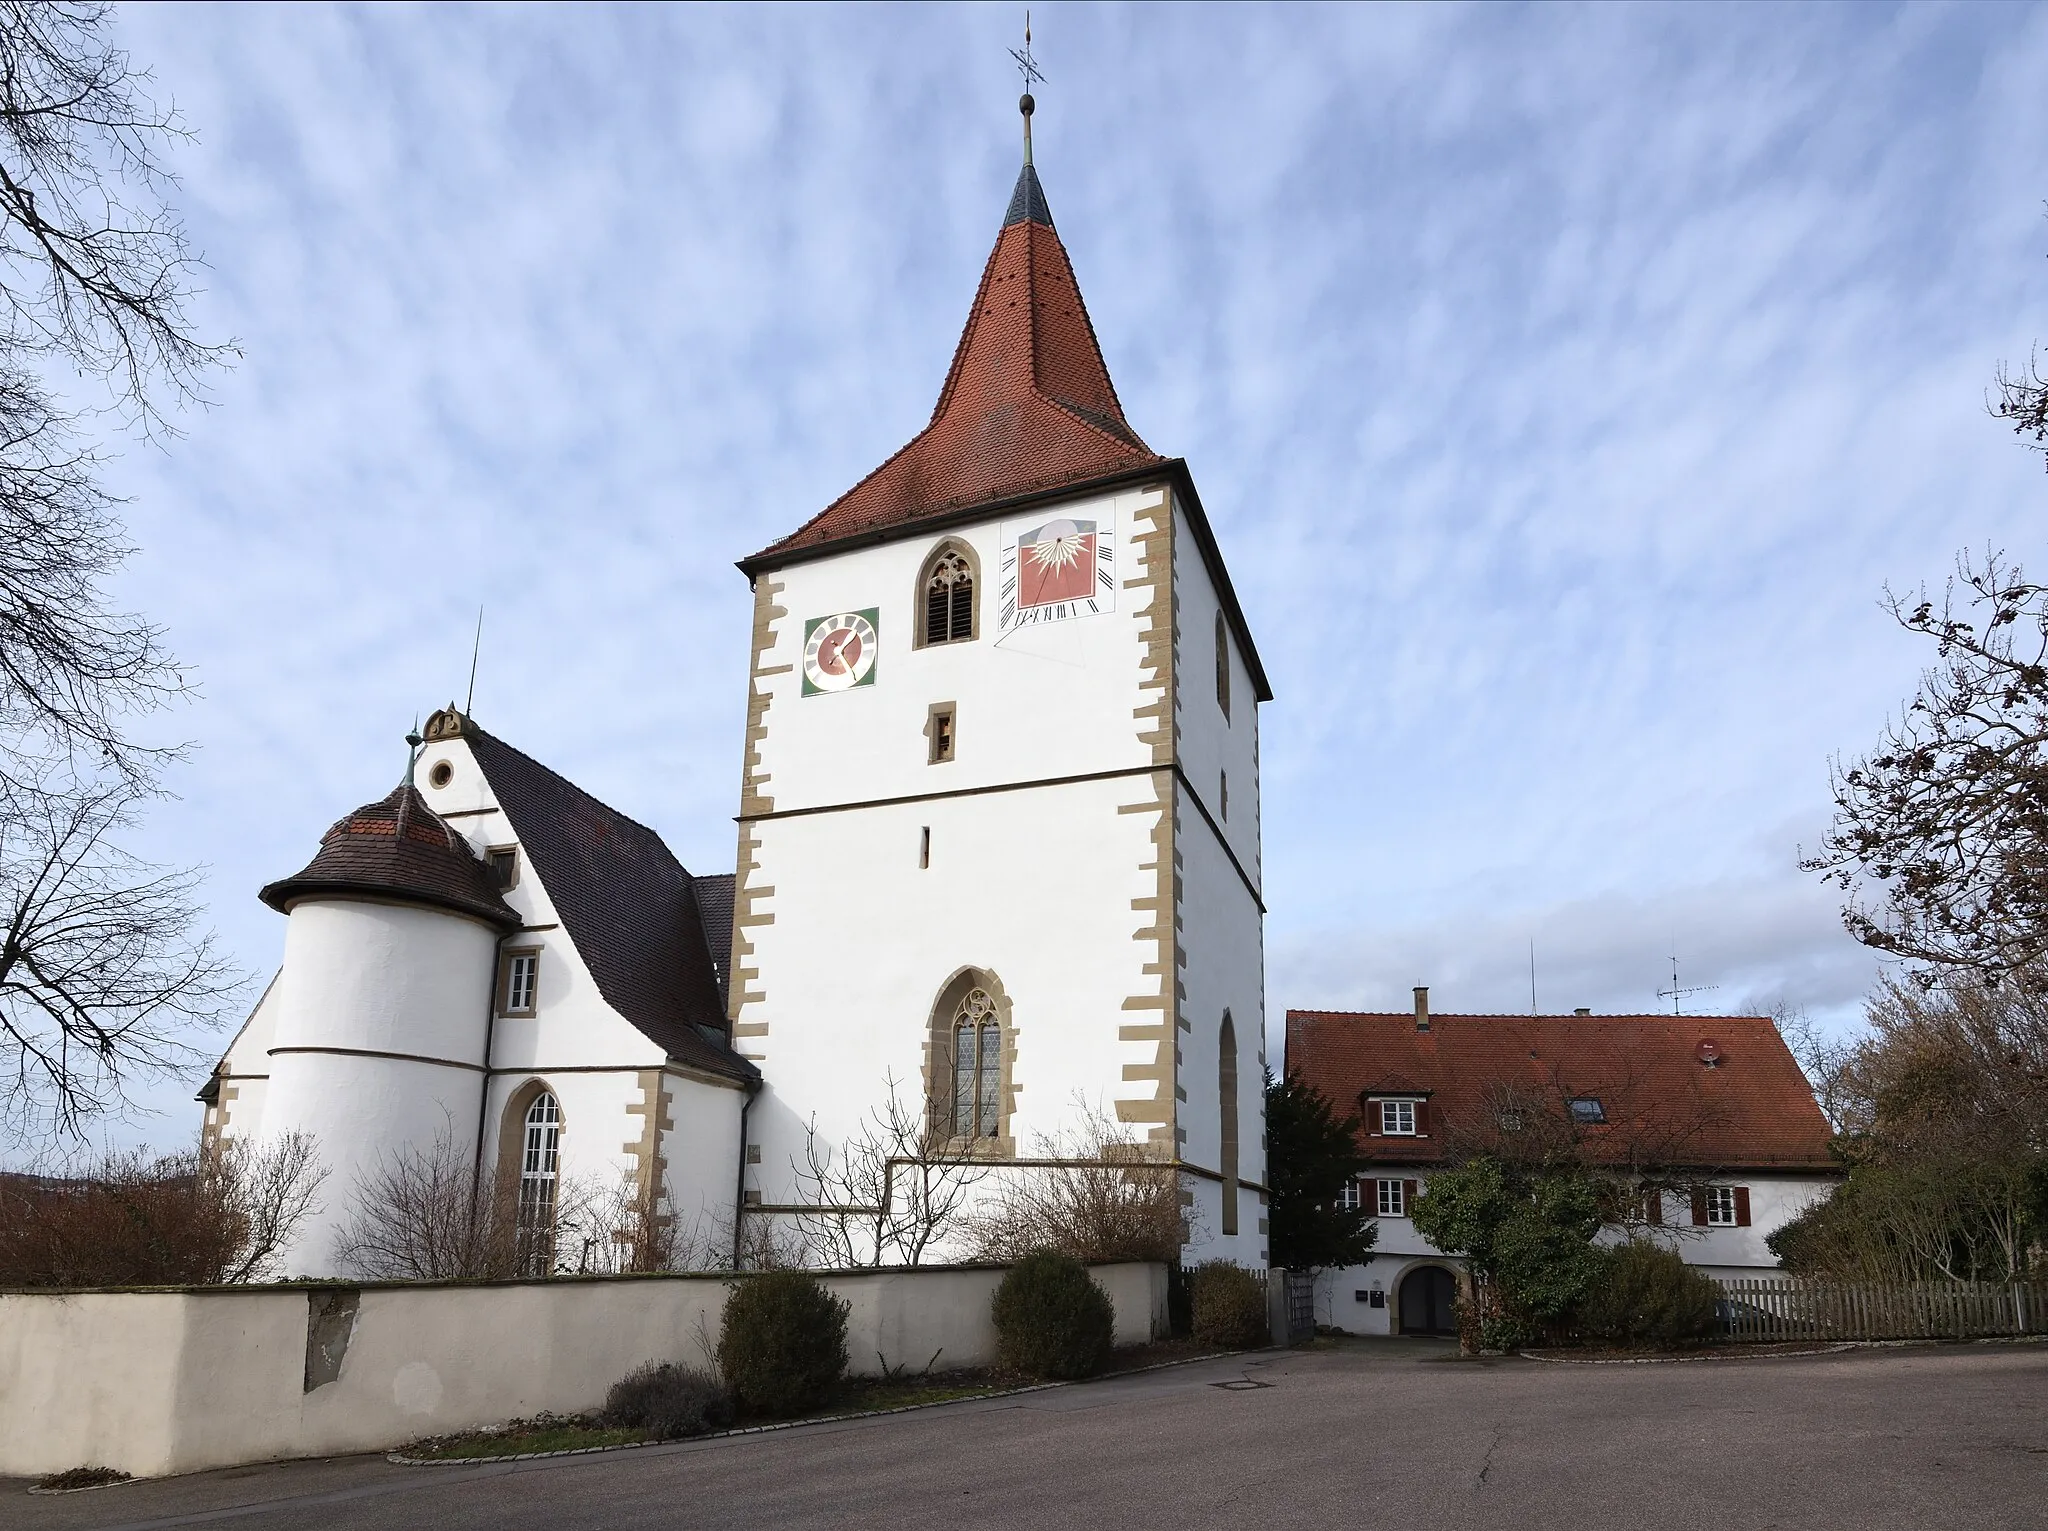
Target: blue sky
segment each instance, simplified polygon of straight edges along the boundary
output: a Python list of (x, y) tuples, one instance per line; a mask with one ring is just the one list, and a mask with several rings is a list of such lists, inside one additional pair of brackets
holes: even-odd
[[(1876, 971), (1796, 858), (1827, 823), (1826, 757), (1867, 747), (1927, 657), (1876, 609), (1881, 584), (1939, 581), (1964, 545), (2041, 561), (2042, 467), (1983, 412), (1991, 372), (2048, 333), (2048, 18), (2032, 7), (1037, 7), (1039, 167), (1130, 419), (1150, 443), (1191, 462), (1276, 688), (1262, 722), (1271, 1007), (1402, 1007), (1420, 982), (1442, 1010), (1527, 1010), (1532, 938), (1542, 1008), (1653, 1009), (1674, 949), (1707, 1009), (1785, 999), (1844, 1026)], [(140, 548), (119, 595), (165, 624), (204, 692), (167, 725), (200, 746), (144, 836), (154, 856), (209, 865), (211, 916), (241, 962), (267, 976), (284, 927), (253, 893), (304, 862), (328, 823), (397, 779), (412, 717), (462, 692), (477, 602), (486, 603), (478, 720), (661, 831), (693, 871), (731, 867), (749, 602), (732, 561), (798, 525), (910, 436), (927, 417), (1017, 170), (1016, 8), (131, 7), (120, 30), (201, 136), (176, 158), (189, 228), (211, 263), (201, 316), (247, 352), (175, 443), (124, 443), (113, 471)], [(197, 1125), (176, 1088), (140, 1132), (166, 1143)]]

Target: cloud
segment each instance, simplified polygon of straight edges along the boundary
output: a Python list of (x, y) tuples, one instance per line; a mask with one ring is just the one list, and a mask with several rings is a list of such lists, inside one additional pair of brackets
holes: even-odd
[[(2043, 331), (2048, 42), (2037, 10), (1060, 7), (1039, 9), (1038, 163), (1131, 420), (1150, 442), (1191, 461), (1279, 694), (1262, 718), (1271, 1003), (1405, 1004), (1409, 983), (1433, 980), (1445, 1005), (1515, 1008), (1531, 931), (1544, 995), (1642, 1009), (1669, 965), (1729, 997), (1784, 992), (1845, 1017), (1869, 967), (1793, 863), (1826, 821), (1825, 758), (1871, 740), (1924, 659), (1874, 609), (1879, 584), (1938, 578), (1964, 544), (2039, 557), (2041, 471), (1982, 414), (1985, 380)], [(213, 267), (203, 313), (248, 356), (170, 451), (132, 446), (116, 470), (141, 548), (120, 593), (167, 624), (206, 692), (176, 723), (203, 746), (147, 838), (165, 860), (207, 862), (221, 933), (253, 970), (275, 963), (282, 927), (252, 893), (302, 863), (331, 819), (395, 780), (411, 718), (462, 690), (478, 603), (487, 608), (477, 710), (484, 722), (662, 832), (693, 869), (730, 864), (749, 601), (731, 562), (797, 525), (905, 440), (928, 414), (1016, 169), (1010, 13), (984, 9), (131, 7), (122, 36), (199, 129), (179, 200)], [(193, 1122), (172, 1091), (156, 1134)]]

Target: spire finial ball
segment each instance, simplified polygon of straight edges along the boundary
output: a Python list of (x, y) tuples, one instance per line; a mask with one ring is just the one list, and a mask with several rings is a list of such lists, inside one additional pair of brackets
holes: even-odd
[(1035, 110), (1035, 99), (1027, 92), (1021, 96), (1019, 106), (1020, 112), (1027, 118), (1031, 117)]

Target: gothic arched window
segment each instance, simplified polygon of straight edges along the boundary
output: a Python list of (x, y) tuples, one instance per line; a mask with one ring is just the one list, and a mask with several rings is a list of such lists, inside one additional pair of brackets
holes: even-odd
[(921, 579), (922, 621), (920, 632), (920, 647), (971, 640), (976, 636), (975, 571), (970, 555), (958, 543), (944, 543), (926, 565)]
[(993, 1138), (999, 1135), (1002, 1039), (995, 1001), (984, 989), (973, 988), (961, 999), (952, 1024), (953, 1080), (953, 1135), (964, 1138)]
[(518, 1261), (522, 1275), (547, 1275), (552, 1263), (554, 1225), (558, 1187), (561, 1116), (558, 1100), (547, 1090), (534, 1097), (524, 1114), (517, 1201)]
[(1239, 1145), (1237, 1067), (1237, 1050), (1234, 1025), (1227, 1010), (1221, 1024), (1219, 1039), (1219, 1058), (1220, 1172), (1222, 1179), (1222, 1232), (1226, 1235), (1235, 1235), (1238, 1228), (1238, 1159)]

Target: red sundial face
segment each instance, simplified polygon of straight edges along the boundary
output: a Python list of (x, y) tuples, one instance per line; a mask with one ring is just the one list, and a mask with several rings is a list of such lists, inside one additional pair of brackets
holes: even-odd
[(857, 630), (848, 628), (830, 634), (820, 643), (817, 654), (817, 667), (828, 675), (837, 676), (850, 673), (858, 663), (863, 647), (861, 638)]

